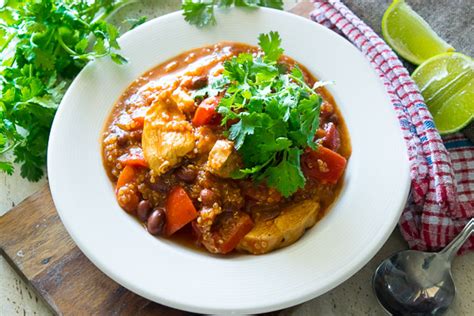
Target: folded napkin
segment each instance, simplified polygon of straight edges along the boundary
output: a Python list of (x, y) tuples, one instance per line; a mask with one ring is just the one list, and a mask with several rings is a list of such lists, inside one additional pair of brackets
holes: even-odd
[[(400, 124), (408, 151), (412, 189), (410, 197), (400, 219), (399, 224), (402, 234), (411, 248), (422, 250), (437, 250), (450, 242), (464, 226), (470, 218), (474, 217), (474, 145), (460, 133), (441, 138), (431, 116), (417, 87), (397, 56), (381, 38), (342, 3), (337, 0), (313, 0), (315, 9), (310, 16), (313, 20), (341, 34), (349, 40), (367, 57), (385, 85)], [(474, 235), (465, 244), (461, 251), (474, 250)]]

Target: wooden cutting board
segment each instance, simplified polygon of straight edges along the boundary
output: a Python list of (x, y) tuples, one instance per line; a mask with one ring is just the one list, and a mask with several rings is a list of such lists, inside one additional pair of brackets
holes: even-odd
[[(45, 186), (38, 192), (31, 196), (0, 218), (0, 249), (1, 253), (24, 279), (31, 283), (33, 287), (51, 308), (53, 312), (59, 315), (186, 315), (191, 314), (151, 302), (129, 291), (109, 278), (94, 266), (82, 253), (72, 240), (62, 224), (53, 203), (49, 186)], [(306, 2), (302, 2), (289, 11), (307, 18), (313, 6)]]

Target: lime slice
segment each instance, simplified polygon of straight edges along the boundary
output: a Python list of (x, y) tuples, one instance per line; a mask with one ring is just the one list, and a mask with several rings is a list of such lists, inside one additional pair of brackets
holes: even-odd
[(385, 39), (392, 48), (400, 55), (407, 60), (417, 65), (436, 55), (447, 52), (454, 51), (454, 48), (438, 36), (431, 28), (426, 21), (413, 10), (404, 0), (394, 0), (384, 14), (382, 21), (382, 32)]
[(422, 64), (413, 72), (412, 77), (418, 86), (434, 119), (436, 125), (441, 134), (445, 134), (458, 131), (467, 125), (474, 118), (474, 61), (469, 57), (459, 53), (445, 53), (434, 57), (426, 61)]

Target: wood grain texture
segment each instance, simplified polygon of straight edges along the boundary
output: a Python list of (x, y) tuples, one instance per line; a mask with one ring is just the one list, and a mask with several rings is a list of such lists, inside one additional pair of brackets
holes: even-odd
[[(94, 266), (82, 253), (70, 237), (64, 227), (53, 204), (49, 186), (45, 185), (41, 190), (24, 201), (0, 218), (0, 251), (25, 280), (27, 280), (50, 307), (53, 312), (59, 315), (168, 315), (173, 316), (192, 315), (186, 312), (177, 310), (151, 302), (129, 291), (109, 278)], [(305, 1), (294, 7), (291, 11), (307, 18), (313, 6)]]
[(129, 291), (113, 281), (95, 267), (82, 253), (69, 236), (61, 222), (54, 206), (48, 186), (45, 187), (0, 218), (0, 248), (4, 255), (21, 275), (32, 284), (34, 288), (44, 299), (55, 313), (59, 315), (186, 315), (189, 314), (153, 303)]

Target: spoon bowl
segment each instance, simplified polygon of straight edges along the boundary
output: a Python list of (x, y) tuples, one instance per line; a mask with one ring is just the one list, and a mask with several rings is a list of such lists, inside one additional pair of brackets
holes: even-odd
[(445, 249), (438, 253), (433, 253), (410, 250), (401, 251), (384, 260), (375, 271), (372, 282), (373, 287), (376, 297), (384, 309), (391, 314), (396, 315), (441, 315), (446, 311), (454, 299), (456, 290), (451, 271), (451, 262), (456, 253), (474, 230), (474, 219), (471, 219), (464, 228)]
[(384, 308), (391, 314), (396, 315), (417, 314), (415, 313), (437, 315), (442, 314), (449, 306), (454, 299), (455, 291), (455, 285), (451, 274), (450, 263), (441, 254), (422, 252), (409, 250), (399, 252), (382, 262), (377, 269), (374, 276), (373, 283), (374, 290), (378, 299)]

